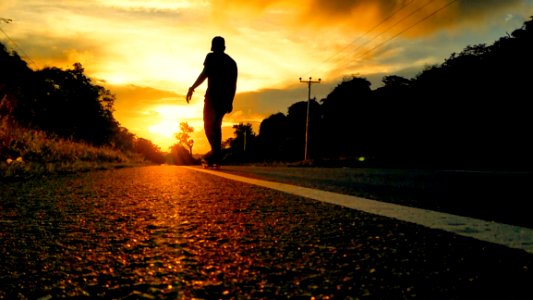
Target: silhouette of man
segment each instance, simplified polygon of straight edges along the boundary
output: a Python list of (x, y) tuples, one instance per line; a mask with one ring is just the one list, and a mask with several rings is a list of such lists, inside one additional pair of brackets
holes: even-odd
[(233, 108), (233, 102), (236, 91), (237, 76), (238, 72), (236, 63), (230, 56), (225, 53), (225, 41), (223, 37), (217, 36), (212, 39), (211, 46), (211, 52), (206, 55), (203, 69), (194, 83), (189, 89), (186, 98), (188, 104), (191, 99), (194, 90), (207, 79), (208, 84), (204, 100), (203, 116), (205, 133), (211, 147), (211, 154), (205, 157), (209, 165), (220, 164), (221, 156), (222, 130), (221, 132), (222, 121), (225, 114), (231, 112)]

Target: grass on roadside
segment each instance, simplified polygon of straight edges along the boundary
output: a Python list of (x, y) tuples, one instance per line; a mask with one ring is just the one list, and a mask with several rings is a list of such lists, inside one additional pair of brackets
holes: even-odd
[(29, 129), (16, 125), (6, 117), (0, 117), (0, 178), (21, 178), (41, 175), (74, 172), (140, 164), (145, 163), (140, 155), (124, 153), (110, 147), (96, 147), (83, 143), (52, 137), (43, 131)]

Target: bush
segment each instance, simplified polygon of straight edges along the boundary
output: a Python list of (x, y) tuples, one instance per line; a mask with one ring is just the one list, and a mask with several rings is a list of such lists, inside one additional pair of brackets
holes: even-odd
[(84, 143), (76, 142), (51, 136), (43, 131), (24, 128), (14, 123), (7, 117), (0, 117), (0, 176), (5, 178), (22, 177), (55, 173), (72, 172), (104, 168), (111, 166), (130, 164), (135, 164), (143, 162), (139, 155), (129, 153), (127, 154), (110, 147), (97, 147)]

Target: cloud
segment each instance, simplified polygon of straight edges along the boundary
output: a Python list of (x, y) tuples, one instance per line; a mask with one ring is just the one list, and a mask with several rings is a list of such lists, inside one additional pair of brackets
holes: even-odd
[[(393, 35), (400, 29), (405, 29), (420, 21), (424, 20), (424, 26), (417, 26), (410, 30), (410, 34), (414, 36), (428, 34), (444, 28), (457, 27), (469, 23), (478, 21), (487, 16), (518, 5), (526, 1), (523, 0), (511, 0), (507, 1), (495, 0), (471, 0), (467, 1), (437, 0), (430, 1), (410, 0), (399, 1), (393, 0), (378, 0), (374, 1), (362, 0), (304, 0), (296, 1), (276, 0), (272, 1), (264, 0), (213, 0), (212, 5), (212, 15), (218, 19), (226, 22), (233, 18), (248, 18), (275, 17), (283, 19), (286, 25), (291, 25), (291, 28), (303, 28), (307, 26), (314, 30), (318, 28), (334, 28), (342, 30), (346, 33), (364, 33), (370, 30), (377, 30), (377, 24), (380, 28), (378, 32), (385, 30), (389, 35)], [(391, 24), (396, 24), (395, 28), (390, 28)]]
[(78, 36), (64, 37), (52, 37), (48, 35), (44, 35), (33, 33), (17, 39), (17, 43), (25, 52), (21, 54), (27, 53), (32, 61), (39, 61), (37, 68), (52, 67), (56, 67), (66, 69), (71, 68), (74, 62), (79, 62), (89, 71), (93, 71), (97, 61), (108, 58), (110, 58), (105, 48), (98, 42), (87, 37), (82, 38)]
[(116, 98), (114, 107), (115, 109), (115, 118), (124, 126), (133, 130), (141, 127), (146, 120), (155, 118), (157, 114), (154, 110), (154, 107), (161, 105), (178, 104), (176, 100), (173, 104), (171, 99), (176, 99), (180, 96), (174, 93), (149, 87), (144, 87), (133, 85), (114, 85), (104, 84)]
[(521, 0), (509, 0), (505, 1), (497, 0), (471, 0), (467, 1), (457, 1), (458, 11), (464, 16), (477, 16), (484, 15), (488, 13), (497, 12), (501, 10), (510, 6), (515, 6), (526, 1)]
[(139, 114), (146, 110), (149, 107), (165, 105), (184, 105), (188, 104), (180, 99), (185, 99), (185, 95), (178, 94), (170, 91), (162, 90), (150, 87), (139, 86), (131, 84), (127, 85), (106, 85), (106, 86), (116, 98), (115, 105), (117, 110), (122, 112), (127, 111)]
[[(3, 11), (8, 9), (14, 6), (15, 4), (15, 0), (4, 0), (0, 2), (0, 11)], [(1, 17), (7, 18), (7, 16), (0, 16)]]
[(184, 98), (184, 95), (169, 91), (157, 89), (152, 87), (139, 86), (131, 84), (126, 85), (108, 85), (108, 89), (120, 99), (129, 101), (130, 105), (134, 103), (139, 103), (143, 105), (143, 106), (147, 104), (156, 105), (170, 104), (173, 99)]
[[(262, 89), (251, 92), (238, 93), (234, 102), (234, 107), (237, 111), (241, 111), (244, 116), (255, 115), (259, 112), (265, 118), (272, 114), (280, 112), (286, 114), (288, 107), (297, 102), (302, 101), (306, 101), (308, 97), (308, 85), (300, 82), (278, 89)], [(337, 84), (341, 82), (343, 78), (337, 78), (330, 81), (312, 85), (311, 97), (320, 100), (328, 95)]]
[(119, 0), (97, 0), (96, 2), (100, 3), (100, 5), (112, 7), (116, 7), (132, 11), (158, 11), (177, 10), (197, 5), (201, 5), (202, 6), (206, 5), (206, 1), (176, 0), (158, 0), (154, 1), (142, 0), (127, 1)]
[[(231, 27), (235, 32), (229, 40), (236, 39), (241, 56), (236, 58), (250, 67), (240, 74), (253, 88), (245, 90), (253, 90), (262, 83), (264, 88), (265, 82), (272, 87), (280, 87), (279, 84), (300, 76), (321, 76), (326, 80), (350, 73), (368, 74), (393, 72), (399, 69), (401, 65), (394, 66), (380, 63), (385, 59), (391, 61), (390, 57), (395, 55), (400, 58), (414, 57), (409, 52), (417, 48), (407, 48), (407, 45), (428, 47), (418, 53), (429, 53), (431, 48), (438, 47), (437, 51), (424, 58), (416, 58), (416, 63), (421, 69), (425, 63), (438, 63), (453, 51), (458, 51), (469, 43), (458, 38), (466, 32), (473, 32), (480, 38), (473, 38), (478, 43), (487, 32), (474, 32), (481, 30), (487, 30), (487, 19), (503, 12), (508, 20), (507, 14), (516, 10), (526, 0), (512, 0), (508, 1), (488, 0), (457, 1), (449, 0), (379, 0), (375, 1), (359, 0), (334, 0), (330, 1), (314, 0), (287, 1), (282, 0), (214, 0), (211, 7), (214, 18), (221, 28)], [(253, 48), (253, 55), (243, 52), (248, 48)], [(452, 51), (445, 50), (448, 45), (453, 45)], [(251, 73), (259, 69), (263, 70), (261, 74)], [(421, 42), (430, 39), (433, 44)], [(268, 64), (268, 69), (261, 65)], [(441, 40), (435, 39), (436, 34)]]

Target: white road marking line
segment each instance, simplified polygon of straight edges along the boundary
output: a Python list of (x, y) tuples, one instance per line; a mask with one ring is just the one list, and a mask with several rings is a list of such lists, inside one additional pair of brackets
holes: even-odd
[(215, 171), (192, 167), (184, 167), (195, 171), (199, 171), (229, 179), (272, 189), (299, 196), (334, 204), (369, 213), (418, 224), (431, 228), (443, 230), (464, 236), (517, 249), (521, 249), (533, 254), (533, 229), (460, 216), (424, 209), (410, 207), (367, 199), (355, 196), (336, 193), (287, 184), (239, 176), (219, 171)]

